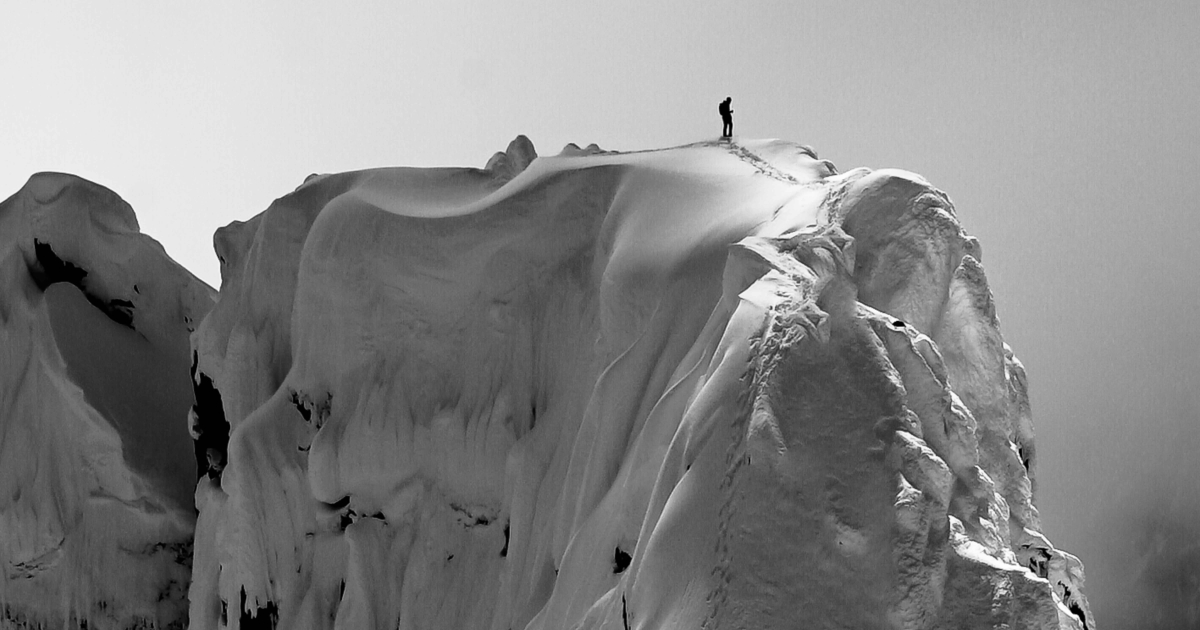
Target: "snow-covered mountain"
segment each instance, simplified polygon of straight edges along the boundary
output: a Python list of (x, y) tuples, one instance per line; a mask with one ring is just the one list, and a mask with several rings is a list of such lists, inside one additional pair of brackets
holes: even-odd
[(657, 151), (617, 153), (570, 145), (558, 156), (542, 157), (520, 136), (484, 168), (391, 168), (311, 177), (258, 216), (220, 229), (214, 239), (223, 275), (219, 296), (169, 260), (112, 192), (67, 175), (39, 175), (0, 207), (3, 348), (0, 417), (0, 598), (7, 620), (36, 623), (86, 618), (91, 629), (189, 620), (192, 628), (483, 628), (502, 629), (1093, 627), (1080, 562), (1042, 537), (1033, 498), (1037, 457), (1022, 367), (1002, 340), (977, 241), (963, 232), (948, 197), (911, 172), (858, 169), (841, 174), (806, 147), (783, 141), (708, 142)]

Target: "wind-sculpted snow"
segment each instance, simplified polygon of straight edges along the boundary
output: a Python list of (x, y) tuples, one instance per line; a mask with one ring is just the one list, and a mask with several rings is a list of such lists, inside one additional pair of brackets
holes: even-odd
[(702, 143), (667, 150), (619, 153), (570, 145), (557, 157), (540, 157), (522, 136), (480, 169), (382, 169), (311, 177), (260, 215), (217, 231), (223, 283), (219, 299), (139, 231), (132, 210), (111, 191), (69, 175), (39, 174), (0, 207), (0, 627), (385, 628), (597, 629), (724, 628), (1093, 628), (1080, 562), (1042, 537), (1033, 496), (1037, 460), (1023, 368), (1003, 341), (976, 240), (964, 234), (947, 197), (911, 172), (858, 169), (842, 174), (805, 147), (781, 141)]
[(0, 205), (0, 613), (0, 627), (182, 627), (186, 622), (189, 567), (191, 563), (195, 469), (192, 444), (182, 422), (194, 400), (187, 376), (189, 334), (212, 305), (214, 292), (168, 258), (157, 242), (141, 234), (131, 208), (110, 190), (69, 175), (44, 173), (33, 176), (23, 189)]
[(1096, 627), (1083, 594), (1082, 565), (1042, 537), (1032, 493), (1036, 461), (1024, 373), (1000, 333), (977, 242), (964, 233), (946, 196), (912, 173), (858, 169), (841, 175), (807, 149), (787, 142), (705, 143), (661, 151), (616, 153), (570, 145), (559, 157), (537, 157), (528, 139), (520, 138), (481, 169), (383, 169), (312, 177), (255, 218), (217, 232), (223, 284), (218, 303), (192, 337), (198, 401), (190, 423), (208, 458), (198, 488), (190, 627), (563, 629)]

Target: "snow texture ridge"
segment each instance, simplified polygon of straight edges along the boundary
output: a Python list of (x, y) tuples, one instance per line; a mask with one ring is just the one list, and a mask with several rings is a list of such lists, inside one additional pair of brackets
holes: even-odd
[(112, 191), (70, 175), (40, 173), (0, 206), (0, 463), (0, 627), (184, 627), (192, 550), (194, 466), (193, 447), (181, 423), (193, 401), (188, 380), (189, 334), (211, 307), (216, 293), (168, 258), (158, 243), (140, 233), (132, 209)]
[(218, 303), (193, 336), (197, 386), (207, 382), (214, 403), (198, 410), (192, 427), (226, 427), (196, 492), (198, 517), (190, 601), (192, 628), (606, 628), (1096, 628), (1082, 590), (1082, 565), (1042, 537), (1033, 498), (1036, 457), (1023, 368), (1003, 341), (976, 240), (962, 230), (948, 198), (915, 174), (894, 170), (838, 172), (806, 147), (783, 141), (707, 142), (666, 150), (618, 153), (570, 145), (557, 157), (539, 157), (521, 136), (482, 169), (381, 169), (314, 177), (256, 217), (217, 232), (224, 281)]

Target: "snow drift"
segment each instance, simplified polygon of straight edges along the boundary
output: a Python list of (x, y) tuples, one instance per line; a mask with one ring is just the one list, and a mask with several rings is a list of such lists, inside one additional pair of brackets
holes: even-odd
[(0, 205), (0, 544), (0, 627), (52, 626), (131, 627), (142, 624), (182, 627), (186, 618), (194, 514), (191, 497), (196, 476), (192, 444), (182, 423), (193, 400), (189, 378), (189, 333), (212, 305), (213, 291), (171, 260), (156, 242), (140, 233), (132, 209), (111, 191), (70, 175), (44, 173), (33, 176), (22, 190)]
[[(706, 142), (666, 150), (618, 153), (569, 145), (559, 156), (538, 158), (530, 141), (520, 136), (483, 168), (391, 168), (311, 177), (261, 214), (214, 235), (223, 278), (219, 298), (180, 352), (176, 336), (141, 333), (192, 384), (195, 404), (172, 418), (199, 463), (189, 609), (191, 628), (466, 628), (517, 629), (1096, 627), (1083, 592), (1082, 565), (1042, 537), (1033, 496), (1037, 460), (1023, 368), (1002, 340), (977, 241), (963, 232), (948, 197), (911, 172), (858, 169), (841, 174), (806, 147), (782, 141)], [(60, 309), (63, 323), (104, 314), (113, 331), (140, 330), (141, 303), (121, 291), (132, 268), (125, 248), (103, 250), (113, 231), (44, 240), (21, 231), (3, 268), (32, 321), (74, 283), (37, 281), (35, 240), (103, 280)], [(125, 416), (80, 413), (79, 424), (102, 429), (158, 506), (178, 497), (173, 475), (152, 476), (153, 464), (178, 460), (144, 447), (159, 438), (124, 429), (136, 410)], [(31, 611), (46, 610), (46, 598), (14, 590), (13, 568), (55, 545), (15, 537), (21, 556), (7, 550), (4, 599)], [(80, 349), (52, 382), (123, 391), (109, 371)], [(27, 439), (76, 475), (82, 437), (66, 440), (38, 434)], [(172, 320), (175, 325), (209, 307), (201, 284), (178, 280)], [(59, 496), (90, 497), (73, 478), (20, 495), (50, 506)], [(2, 465), (7, 467), (11, 426), (39, 426), (34, 408), (6, 416)], [(13, 197), (1, 217), (30, 215), (37, 190)], [(95, 598), (79, 585), (67, 610), (95, 615)], [(53, 330), (13, 333), (48, 346), (32, 356), (53, 356)], [(170, 532), (184, 540), (192, 521), (180, 514)], [(90, 554), (117, 545), (88, 533)], [(164, 533), (129, 530), (121, 534), (147, 541)], [(128, 559), (102, 557), (92, 567), (122, 566)], [(71, 531), (111, 531), (85, 519)], [(179, 513), (143, 507), (137, 518)], [(6, 366), (5, 378), (28, 372), (22, 365)], [(5, 354), (15, 365), (31, 353)]]

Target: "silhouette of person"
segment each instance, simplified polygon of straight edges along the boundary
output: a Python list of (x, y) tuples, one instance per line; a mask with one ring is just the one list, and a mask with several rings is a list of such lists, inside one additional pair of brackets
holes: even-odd
[(732, 117), (733, 111), (731, 108), (731, 97), (728, 97), (719, 104), (719, 112), (722, 118), (723, 124), (722, 138), (731, 138), (733, 133), (733, 126)]

